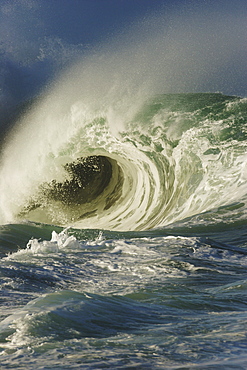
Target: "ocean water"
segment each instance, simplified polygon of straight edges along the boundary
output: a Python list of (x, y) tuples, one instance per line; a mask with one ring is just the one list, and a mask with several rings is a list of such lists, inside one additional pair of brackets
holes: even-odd
[(247, 369), (247, 220), (246, 211), (247, 189), (247, 98), (211, 93), (160, 94), (151, 96), (137, 94), (116, 94), (114, 87), (98, 102), (97, 95), (94, 101), (91, 95), (75, 100), (72, 91), (64, 93), (64, 81), (55, 90), (25, 112), (22, 119), (9, 137), (1, 155), (0, 184), (0, 251), (1, 255), (0, 280), (1, 287), (0, 308), (0, 362), (3, 369), (227, 369)]

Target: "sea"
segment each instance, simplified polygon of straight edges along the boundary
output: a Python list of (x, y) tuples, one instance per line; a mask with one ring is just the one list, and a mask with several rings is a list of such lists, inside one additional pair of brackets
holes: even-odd
[(192, 369), (247, 370), (247, 105), (247, 98), (216, 93), (171, 93), (140, 97), (137, 92), (116, 97), (114, 85), (107, 96), (100, 90), (101, 98), (86, 95), (81, 99), (73, 95), (74, 85), (65, 93), (63, 80), (52, 92), (25, 107), (4, 141), (1, 152), (0, 181), (0, 369)]

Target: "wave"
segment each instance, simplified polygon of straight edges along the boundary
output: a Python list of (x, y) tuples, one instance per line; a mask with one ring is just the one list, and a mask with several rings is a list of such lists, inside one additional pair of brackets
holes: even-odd
[[(25, 124), (21, 123), (16, 133), (12, 135), (3, 154), (1, 172), (1, 223), (18, 222), (25, 219), (38, 222), (81, 228), (98, 228), (116, 230), (142, 230), (160, 227), (197, 215), (203, 215), (198, 222), (204, 222), (210, 215), (212, 222), (230, 221), (245, 219), (246, 185), (247, 180), (246, 155), (246, 113), (247, 101), (243, 98), (207, 93), (209, 94), (173, 94), (159, 95), (140, 104), (135, 104), (131, 114), (116, 115), (123, 109), (113, 111), (112, 106), (96, 109), (76, 101), (66, 110), (55, 111), (56, 116), (46, 109), (51, 109), (51, 104), (47, 107), (47, 99), (24, 117)], [(116, 123), (117, 118), (122, 120), (122, 124)]]

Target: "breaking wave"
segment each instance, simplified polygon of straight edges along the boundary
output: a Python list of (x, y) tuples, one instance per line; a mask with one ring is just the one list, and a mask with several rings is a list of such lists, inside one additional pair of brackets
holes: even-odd
[[(24, 220), (82, 228), (98, 228), (116, 230), (142, 230), (160, 227), (197, 215), (203, 215), (203, 223), (207, 217), (221, 223), (225, 216), (232, 221), (245, 218), (246, 184), (246, 99), (215, 94), (170, 94), (157, 96), (144, 103), (124, 122), (125, 115), (121, 117), (123, 125), (113, 125), (118, 115), (109, 108), (102, 110), (92, 110), (78, 102), (70, 106), (68, 111), (62, 112), (54, 120), (54, 115), (45, 112), (46, 123), (42, 125), (40, 121), (46, 107), (44, 102), (40, 104), (39, 108), (25, 117), (27, 123), (10, 140), (5, 150), (1, 173), (1, 213), (2, 222), (12, 222)], [(29, 121), (38, 121), (38, 125), (31, 125)]]

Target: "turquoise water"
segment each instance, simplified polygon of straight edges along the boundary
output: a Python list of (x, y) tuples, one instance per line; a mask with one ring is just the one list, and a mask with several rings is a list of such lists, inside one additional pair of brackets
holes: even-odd
[(1, 286), (0, 359), (2, 368), (70, 369), (245, 369), (247, 361), (246, 311), (247, 276), (246, 272), (247, 256), (246, 202), (247, 194), (247, 131), (246, 127), (247, 107), (246, 98), (216, 94), (169, 94), (139, 99), (130, 104), (132, 96), (126, 100), (119, 97), (109, 105), (110, 93), (101, 104), (88, 102), (87, 97), (73, 102), (65, 100), (63, 104), (53, 104), (64, 95), (58, 90), (55, 97), (51, 94), (23, 115), (23, 119), (8, 139), (2, 155), (0, 177), (0, 220)]

